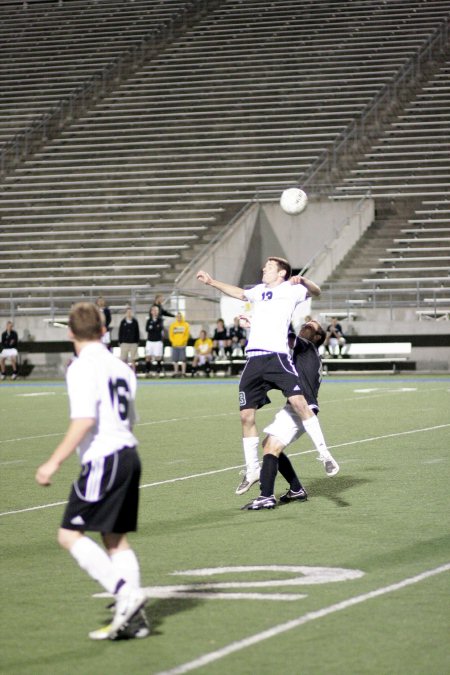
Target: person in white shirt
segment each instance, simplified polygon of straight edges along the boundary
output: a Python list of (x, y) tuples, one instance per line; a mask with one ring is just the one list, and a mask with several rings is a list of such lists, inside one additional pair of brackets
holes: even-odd
[(264, 454), (261, 472), (258, 457), (259, 439), (256, 423), (256, 410), (268, 402), (267, 393), (270, 389), (280, 389), (302, 421), (305, 430), (312, 439), (327, 473), (334, 463), (323, 436), (319, 421), (308, 405), (302, 391), (297, 372), (290, 356), (288, 342), (289, 325), (295, 308), (309, 297), (320, 295), (320, 289), (315, 283), (303, 276), (291, 276), (291, 267), (287, 260), (273, 256), (267, 259), (262, 271), (262, 283), (246, 290), (214, 279), (202, 269), (197, 274), (197, 279), (232, 297), (253, 302), (252, 316), (246, 351), (248, 360), (241, 376), (239, 387), (240, 412), (246, 468), (244, 477), (235, 494), (243, 494), (256, 482), (261, 482), (261, 495), (248, 505), (249, 511), (275, 507), (276, 501), (273, 494), (266, 494), (266, 486), (272, 484), (277, 470), (277, 457), (271, 454)]
[[(70, 421), (66, 434), (48, 460), (37, 469), (36, 480), (41, 486), (50, 486), (53, 476), (65, 460), (77, 450), (81, 466), (81, 473), (73, 485), (58, 534), (58, 543), (71, 553), (81, 568), (115, 597), (115, 613), (111, 624), (88, 634), (93, 640), (121, 638), (135, 625), (135, 632), (128, 633), (126, 637), (145, 637), (150, 632), (143, 608), (147, 597), (140, 584), (140, 570), (138, 560), (127, 539), (127, 532), (137, 531), (137, 523), (141, 465), (132, 428), (135, 418), (134, 402), (136, 390), (136, 376), (126, 364), (113, 356), (101, 342), (104, 326), (99, 309), (92, 303), (78, 303), (72, 308), (69, 318), (69, 336), (73, 341), (77, 357), (69, 366), (66, 378), (70, 404)], [(101, 533), (105, 550), (85, 534), (87, 530)]]

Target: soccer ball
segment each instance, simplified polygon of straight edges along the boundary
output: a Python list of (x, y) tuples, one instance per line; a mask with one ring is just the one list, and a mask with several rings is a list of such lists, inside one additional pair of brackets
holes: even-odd
[(308, 200), (307, 194), (299, 188), (293, 187), (283, 191), (280, 198), (280, 206), (285, 212), (291, 215), (295, 215), (301, 213), (306, 207)]

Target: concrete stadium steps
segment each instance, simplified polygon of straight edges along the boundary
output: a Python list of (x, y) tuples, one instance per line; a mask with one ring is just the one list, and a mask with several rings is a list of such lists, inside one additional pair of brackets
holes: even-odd
[(160, 30), (178, 14), (192, 8), (192, 3), (182, 0), (171, 0), (170, 4), (162, 2), (150, 3), (145, 0), (134, 0), (126, 3), (113, 0), (102, 2), (29, 3), (26, 8), (19, 2), (5, 6), (0, 5), (0, 40), (2, 44), (2, 61), (4, 68), (0, 76), (0, 143), (10, 140), (14, 134), (26, 129), (38, 118), (48, 113), (63, 99), (70, 96), (85, 82), (102, 71), (129, 50), (137, 47), (149, 32)]
[[(328, 305), (333, 302), (355, 311), (391, 306), (412, 306), (421, 307), (431, 303), (438, 304), (450, 296), (450, 247), (445, 240), (439, 239), (437, 245), (429, 245), (426, 227), (419, 229), (411, 244), (409, 240), (402, 242), (409, 225), (424, 221), (418, 215), (427, 214), (427, 222), (446, 222), (450, 233), (450, 211), (445, 198), (432, 200), (416, 200), (410, 204), (399, 201), (394, 209), (398, 213), (393, 213), (393, 200), (379, 200), (378, 207), (380, 215), (323, 286), (328, 289)], [(327, 304), (327, 291), (322, 296), (321, 302)], [(380, 248), (385, 250), (380, 256)]]
[[(84, 267), (100, 267), (98, 247), (112, 238), (115, 252), (104, 272), (109, 284), (114, 265), (131, 264), (118, 255), (126, 227), (139, 244), (156, 228), (176, 229), (185, 215), (187, 224), (204, 228), (190, 232), (195, 237), (179, 247), (179, 261), (156, 273), (159, 285), (170, 282), (178, 265), (187, 260), (244, 204), (253, 198), (256, 191), (274, 193), (274, 188), (297, 182), (326, 153), (388, 84), (396, 78), (434, 34), (449, 13), (445, 2), (415, 0), (399, 6), (342, 1), (330, 11), (330, 2), (307, 2), (256, 0), (247, 3), (231, 0), (223, 3), (107, 95), (8, 177), (3, 183), (1, 214), (10, 245), (4, 248), (13, 252), (15, 238), (27, 239), (27, 232), (42, 233), (42, 246), (36, 250), (37, 260), (45, 260), (50, 246), (66, 250), (68, 259), (58, 258), (60, 285), (87, 284), (84, 268), (77, 270), (80, 250), (69, 251), (77, 238), (87, 257), (93, 260)], [(39, 237), (30, 236), (25, 248), (32, 250)], [(142, 274), (137, 268), (132, 279), (140, 287)], [(41, 274), (40, 283), (52, 287)], [(89, 218), (96, 227), (85, 226)], [(100, 269), (94, 283), (99, 285)], [(132, 3), (123, 3), (122, 11)], [(38, 270), (46, 266), (37, 262)]]
[(369, 188), (373, 197), (395, 197), (402, 193), (413, 192), (424, 197), (428, 194), (445, 196), (450, 194), (450, 57), (437, 70), (426, 83), (422, 84), (416, 93), (365, 153), (363, 157), (336, 188), (336, 194), (357, 196)]

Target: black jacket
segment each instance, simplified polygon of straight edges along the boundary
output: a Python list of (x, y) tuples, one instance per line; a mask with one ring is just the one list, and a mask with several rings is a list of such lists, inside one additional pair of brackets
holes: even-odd
[(119, 328), (119, 332), (118, 339), (119, 343), (123, 343), (132, 344), (139, 343), (140, 339), (140, 334), (138, 321), (134, 317), (129, 322), (125, 317), (121, 322)]

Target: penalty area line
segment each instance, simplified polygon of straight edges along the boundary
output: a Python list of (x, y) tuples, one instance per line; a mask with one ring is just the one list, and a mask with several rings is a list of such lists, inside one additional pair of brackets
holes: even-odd
[(321, 609), (307, 613), (299, 617), (261, 632), (239, 641), (234, 642), (222, 648), (204, 655), (196, 659), (168, 670), (157, 673), (157, 675), (181, 675), (221, 659), (229, 655), (301, 626), (314, 620), (323, 618), (334, 613), (401, 589), (418, 583), (443, 572), (450, 571), (450, 562), (443, 565), (398, 582), (348, 599)]

